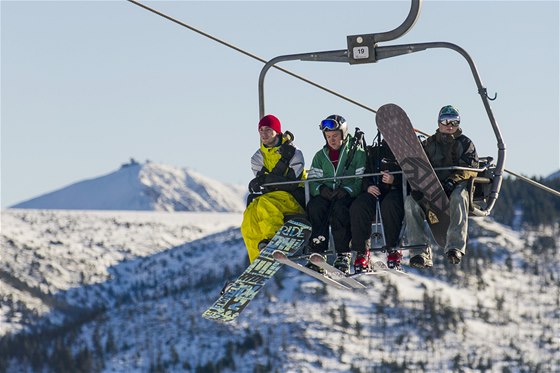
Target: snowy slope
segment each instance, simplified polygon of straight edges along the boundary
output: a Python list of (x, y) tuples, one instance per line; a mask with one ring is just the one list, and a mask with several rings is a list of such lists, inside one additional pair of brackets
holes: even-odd
[[(3, 354), (31, 343), (33, 335), (49, 328), (59, 331), (42, 337), (40, 346), (49, 351), (41, 364), (56, 364), (58, 346), (72, 346), (60, 353), (106, 372), (185, 371), (251, 372), (258, 371), (320, 372), (368, 372), (376, 369), (420, 371), (557, 371), (560, 365), (559, 324), (560, 275), (558, 267), (558, 226), (537, 232), (515, 232), (491, 221), (472, 220), (470, 232), (469, 254), (458, 269), (442, 261), (440, 253), (435, 259), (435, 270), (422, 271), (409, 270), (411, 278), (389, 276), (364, 278), (370, 289), (351, 292), (324, 287), (320, 282), (290, 269), (281, 270), (233, 324), (220, 324), (202, 319), (199, 315), (216, 299), (225, 279), (236, 277), (247, 264), (246, 253), (238, 228), (242, 214), (160, 213), (7, 210), (2, 213), (0, 276), (0, 334), (30, 337), (10, 343), (0, 339), (0, 371)], [(25, 366), (13, 359), (3, 363), (7, 371), (21, 371)]]
[(79, 182), (55, 191), (12, 206), (14, 208), (49, 209), (102, 210), (144, 210), (167, 211), (191, 211), (238, 212), (243, 211), (245, 204), (245, 188), (238, 186), (224, 184), (184, 168), (149, 162), (142, 164), (133, 161), (124, 165), (120, 169), (107, 175)]

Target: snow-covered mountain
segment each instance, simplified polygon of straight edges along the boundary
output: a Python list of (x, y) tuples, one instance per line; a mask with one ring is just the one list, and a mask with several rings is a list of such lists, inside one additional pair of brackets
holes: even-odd
[(560, 287), (558, 225), (538, 231), (515, 232), (490, 220), (471, 220), (468, 254), (458, 268), (449, 264), (436, 252), (433, 269), (423, 271), (407, 268), (411, 277), (369, 276), (363, 279), (370, 287), (363, 291), (347, 291), (327, 287), (312, 278), (285, 267), (271, 280), (235, 323), (221, 324), (203, 319), (200, 315), (216, 299), (225, 280), (236, 277), (248, 263), (239, 228), (241, 213), (204, 213), (44, 211), (10, 209), (2, 212), (0, 275), (0, 360), (0, 371), (15, 372), (37, 371), (140, 372), (156, 371), (221, 372), (368, 372), (425, 371), (430, 372), (521, 371), (552, 372), (560, 369), (560, 314), (558, 306)]
[(132, 160), (116, 171), (103, 176), (79, 182), (47, 194), (16, 204), (11, 208), (50, 209), (94, 210), (144, 210), (167, 211), (184, 211), (239, 212), (244, 210), (246, 188), (234, 185), (228, 185), (209, 178), (188, 169), (150, 162), (140, 163)]

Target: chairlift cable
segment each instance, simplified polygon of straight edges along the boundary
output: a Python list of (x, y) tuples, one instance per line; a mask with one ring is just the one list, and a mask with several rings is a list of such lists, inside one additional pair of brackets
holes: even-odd
[(506, 169), (503, 170), (519, 179), (539, 188), (543, 190), (553, 194), (559, 197), (560, 197), (560, 191), (556, 191), (555, 189), (550, 188), (531, 179), (513, 172)]
[[(518, 174), (514, 172), (504, 168), (504, 172), (506, 172), (512, 175), (521, 180), (541, 189), (549, 193), (551, 193), (559, 197), (560, 197), (560, 192), (553, 189), (535, 181), (527, 177)], [(427, 137), (431, 136), (430, 135), (420, 130), (415, 129), (416, 132)]]
[[(232, 44), (222, 40), (174, 18), (135, 0), (126, 0), (151, 12), (199, 34), (219, 43), (247, 56), (263, 63), (268, 61), (240, 48)], [(342, 99), (371, 112), (376, 113), (376, 110), (369, 107), (333, 90), (312, 81), (291, 71), (278, 66), (272, 66), (275, 68), (289, 75), (334, 95)]]

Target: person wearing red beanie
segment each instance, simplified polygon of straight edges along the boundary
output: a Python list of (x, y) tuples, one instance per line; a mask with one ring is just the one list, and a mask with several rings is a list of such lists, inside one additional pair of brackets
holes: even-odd
[(259, 131), (261, 127), (266, 126), (264, 127), (269, 127), (278, 133), (282, 133), (281, 124), (279, 120), (276, 116), (270, 114), (265, 116), (259, 121), (258, 126)]
[(306, 178), (303, 153), (292, 142), (293, 136), (290, 132), (282, 133), (281, 121), (275, 116), (270, 114), (263, 117), (258, 124), (258, 129), (261, 145), (251, 158), (251, 168), (255, 176), (249, 184), (249, 195), (247, 199), (247, 207), (244, 213), (241, 229), (242, 235), (248, 251), (250, 262), (254, 261), (262, 250), (284, 223), (284, 215), (304, 215), (305, 200), (303, 187), (299, 183), (273, 186), (263, 184), (302, 180)]

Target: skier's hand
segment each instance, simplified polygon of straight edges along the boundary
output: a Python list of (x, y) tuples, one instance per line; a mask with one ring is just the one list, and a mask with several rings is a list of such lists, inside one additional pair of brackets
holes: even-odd
[(370, 185), (367, 190), (368, 193), (376, 197), (379, 197), (381, 193), (380, 189), (375, 185)]
[(265, 177), (263, 178), (264, 182), (263, 184), (271, 183), (275, 183), (287, 181), (285, 177), (278, 175), (270, 173), (263, 176)]
[(333, 199), (334, 195), (334, 191), (332, 190), (328, 187), (324, 185), (321, 185), (319, 190), (322, 197), (330, 201)]
[(263, 175), (260, 175), (251, 180), (248, 186), (249, 192), (254, 193), (261, 193), (262, 191), (262, 184), (264, 183), (264, 179)]
[(442, 186), (447, 196), (450, 197), (450, 196), (454, 189), (456, 185), (456, 184), (453, 180), (449, 179), (448, 179), (446, 180), (445, 180)]
[(349, 194), (347, 190), (343, 188), (339, 188), (333, 191), (334, 196), (333, 199), (342, 199), (348, 196), (349, 196)]
[(386, 184), (393, 184), (394, 180), (394, 176), (387, 171), (381, 171), (382, 175), (381, 181)]

